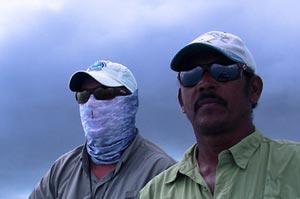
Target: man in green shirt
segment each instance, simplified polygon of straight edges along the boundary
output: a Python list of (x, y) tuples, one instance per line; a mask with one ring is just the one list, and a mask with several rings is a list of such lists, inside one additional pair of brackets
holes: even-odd
[(234, 34), (217, 31), (211, 31), (200, 36), (183, 48), (176, 54), (171, 63), (171, 68), (178, 73), (178, 79), (180, 83), (178, 98), (182, 111), (191, 122), (197, 142), (187, 150), (182, 160), (157, 176), (142, 189), (139, 198), (144, 199), (236, 199), (261, 199), (265, 198), (272, 199), (276, 198), (293, 199), (300, 198), (300, 144), (287, 141), (277, 141), (264, 137), (260, 131), (256, 129), (253, 123), (252, 111), (256, 106), (261, 94), (263, 86), (261, 78), (257, 75), (255, 62), (250, 52), (241, 39)]

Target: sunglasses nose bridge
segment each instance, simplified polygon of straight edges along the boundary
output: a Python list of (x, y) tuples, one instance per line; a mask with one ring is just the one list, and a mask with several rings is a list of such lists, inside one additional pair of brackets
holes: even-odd
[(207, 68), (205, 68), (202, 73), (201, 75), (201, 79), (199, 81), (196, 85), (198, 90), (202, 91), (205, 90), (209, 90), (207, 89), (211, 90), (216, 88), (216, 81), (212, 75), (209, 69)]
[(208, 69), (205, 69), (202, 73), (202, 77), (200, 81), (202, 80), (203, 81), (210, 81), (208, 80), (213, 79), (214, 81), (214, 79), (211, 73)]

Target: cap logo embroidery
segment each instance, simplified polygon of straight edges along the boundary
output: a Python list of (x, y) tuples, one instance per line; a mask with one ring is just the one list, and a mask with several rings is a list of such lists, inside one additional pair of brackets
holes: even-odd
[(228, 37), (224, 34), (218, 33), (212, 32), (214, 33), (209, 33), (205, 36), (200, 39), (200, 41), (204, 41), (210, 43), (212, 43), (212, 41), (216, 40), (220, 41), (224, 43), (226, 43), (230, 40), (229, 37)]
[(102, 70), (102, 68), (107, 66), (106, 62), (102, 61), (98, 61), (96, 62), (92, 65), (89, 67), (87, 71), (98, 71)]

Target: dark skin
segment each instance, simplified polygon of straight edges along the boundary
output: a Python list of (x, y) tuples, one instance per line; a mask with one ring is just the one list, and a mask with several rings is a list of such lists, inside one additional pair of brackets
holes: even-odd
[[(99, 180), (103, 178), (103, 176), (104, 176), (108, 173), (115, 168), (116, 164), (110, 164), (106, 165), (102, 164), (96, 164), (92, 162), (94, 161), (90, 161), (90, 168), (93, 174), (95, 174)], [(102, 87), (104, 88), (107, 87), (101, 84), (95, 80), (91, 78), (87, 78), (82, 82), (80, 90), (89, 90), (97, 88), (101, 86)]]
[[(254, 127), (252, 119), (252, 110), (251, 105), (257, 103), (261, 94), (263, 85), (261, 78), (254, 74), (247, 87), (245, 76), (241, 76), (239, 79), (226, 82), (219, 82), (213, 79), (207, 71), (206, 71), (198, 84), (192, 87), (186, 87), (180, 86), (178, 94), (179, 102), (181, 106), (182, 112), (186, 114), (192, 125), (197, 142), (197, 158), (201, 173), (208, 185), (212, 194), (214, 193), (216, 172), (218, 161), (218, 157), (219, 153), (231, 147), (239, 142), (244, 138), (254, 132)], [(209, 64), (217, 61), (215, 57), (205, 60), (196, 58), (198, 57), (193, 57), (185, 63), (191, 66), (203, 64)], [(204, 98), (201, 100), (197, 100), (202, 94), (213, 94), (226, 103), (222, 103), (214, 98), (208, 97)], [(245, 89), (248, 89), (248, 95)]]

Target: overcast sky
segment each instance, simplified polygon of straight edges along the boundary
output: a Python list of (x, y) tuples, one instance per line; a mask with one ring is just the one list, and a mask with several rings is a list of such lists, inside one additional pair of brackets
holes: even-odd
[(268, 137), (300, 141), (299, 123), (300, 115), (300, 98), (299, 63), (300, 29), (299, 0), (284, 0), (248, 1), (236, 0), (188, 0), (184, 1), (174, 0), (139, 0), (111, 0), (107, 1), (99, 0), (86, 1), (72, 0), (0, 0), (0, 85), (1, 93), (0, 104), (0, 154), (2, 158), (0, 169), (0, 199), (25, 199), (33, 187), (59, 156), (84, 142), (84, 134), (80, 122), (78, 107), (74, 99), (74, 94), (68, 90), (68, 82), (72, 73), (79, 69), (84, 69), (98, 59), (106, 59), (124, 64), (132, 70), (138, 82), (140, 98), (140, 107), (138, 112), (137, 125), (143, 135), (159, 145), (178, 160), (189, 146), (194, 143), (194, 135), (189, 122), (180, 111), (177, 101), (177, 88), (176, 73), (170, 70), (170, 61), (177, 51), (202, 33), (212, 30), (222, 30), (239, 35), (245, 42), (256, 59), (258, 71), (264, 82), (263, 94), (254, 115), (255, 125)]

